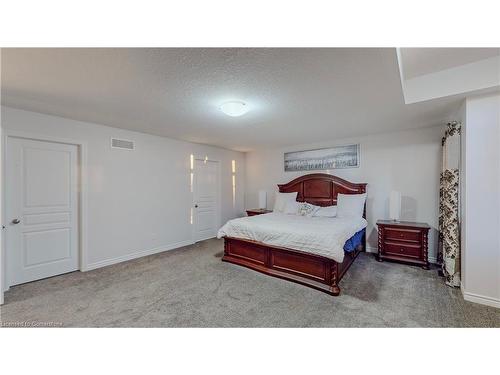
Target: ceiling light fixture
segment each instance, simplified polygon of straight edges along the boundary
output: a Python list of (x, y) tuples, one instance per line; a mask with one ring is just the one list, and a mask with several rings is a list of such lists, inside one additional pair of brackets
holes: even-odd
[(223, 103), (220, 107), (221, 111), (227, 115), (229, 116), (236, 117), (241, 116), (248, 112), (248, 107), (245, 102), (237, 101), (228, 101), (230, 102)]

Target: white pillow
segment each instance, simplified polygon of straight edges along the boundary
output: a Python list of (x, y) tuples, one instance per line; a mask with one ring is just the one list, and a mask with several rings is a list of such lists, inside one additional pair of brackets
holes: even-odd
[(284, 210), (284, 214), (295, 215), (299, 214), (298, 213), (298, 210), (301, 203), (294, 201), (288, 201), (290, 202), (286, 202), (286, 205)]
[(298, 215), (302, 216), (311, 217), (315, 214), (314, 213), (321, 207), (313, 205), (309, 203), (303, 202), (304, 203), (300, 203), (298, 209)]
[(366, 199), (366, 193), (362, 194), (338, 194), (337, 199), (337, 217), (341, 218), (352, 217), (362, 217), (363, 215), (364, 207)]
[(337, 215), (337, 206), (333, 205), (331, 206), (321, 207), (315, 212), (313, 216), (318, 217), (336, 217)]
[(292, 202), (296, 201), (296, 198), (298, 193), (297, 192), (289, 193), (283, 193), (277, 192), (276, 195), (273, 212), (283, 212), (285, 209), (287, 202), (293, 201)]

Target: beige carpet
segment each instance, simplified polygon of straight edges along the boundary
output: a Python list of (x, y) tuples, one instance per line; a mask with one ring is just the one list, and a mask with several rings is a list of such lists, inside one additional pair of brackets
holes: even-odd
[(500, 327), (500, 310), (464, 301), (459, 290), (447, 288), (435, 270), (425, 271), (420, 268), (388, 262), (378, 263), (371, 254), (361, 254), (341, 282), (342, 294), (338, 297), (333, 297), (306, 287), (271, 277), (234, 265), (220, 261), (224, 242), (214, 239), (190, 246), (84, 273), (76, 272), (14, 287), (5, 294), (5, 303), (1, 308), (1, 319), (4, 326), (24, 324), (87, 327)]

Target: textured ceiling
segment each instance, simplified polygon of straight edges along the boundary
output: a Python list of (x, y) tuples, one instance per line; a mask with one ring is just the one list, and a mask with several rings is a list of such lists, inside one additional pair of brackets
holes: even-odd
[[(450, 113), (457, 108), (458, 98), (408, 105), (404, 104), (395, 49), (122, 49), (2, 49), (2, 104), (9, 106), (127, 129), (245, 151), (258, 148), (292, 145), (394, 130), (437, 125), (447, 120)], [(218, 108), (221, 103), (233, 99), (244, 100), (251, 109), (245, 116), (234, 118), (223, 114)]]

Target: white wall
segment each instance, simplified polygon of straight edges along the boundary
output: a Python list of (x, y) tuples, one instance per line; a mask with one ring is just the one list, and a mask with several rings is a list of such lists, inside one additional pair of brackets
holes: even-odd
[(466, 170), (466, 158), (465, 160), (467, 130), (466, 121), (466, 100), (463, 101), (454, 118), (462, 124), (461, 128), (460, 145), (460, 166), (459, 164), (460, 172), (459, 182), (460, 196), (459, 212), (460, 218), (461, 256), (461, 260), (460, 264), (461, 268), (460, 272), (462, 284), (465, 277), (465, 255), (464, 250), (466, 239), (466, 223), (467, 219), (465, 202), (466, 196), (466, 186), (465, 182)]
[[(0, 300), (0, 305), (4, 303), (4, 261), (3, 257), (4, 253), (3, 248), (3, 229), (0, 229)], [(3, 126), (2, 121), (2, 115), (0, 111), (0, 213), (4, 213), (2, 209), (3, 199), (1, 199), (3, 196), (3, 153), (2, 130)], [(0, 214), (0, 228), (3, 224), (3, 218)], [(2, 50), (0, 47), (0, 73), (1, 71), (1, 56)], [(0, 75), (0, 89), (1, 87), (1, 73)], [(1, 102), (1, 89), (0, 91), (0, 104)]]
[[(149, 251), (153, 252), (191, 243), (190, 209), (191, 205), (190, 180), (190, 154), (203, 158), (206, 154), (210, 159), (221, 160), (221, 219), (223, 223), (229, 219), (243, 215), (244, 199), (245, 154), (215, 147), (196, 144), (114, 128), (9, 108), (2, 107), (3, 125), (5, 130), (19, 131), (87, 142), (87, 210), (88, 214), (87, 229), (87, 268), (93, 268), (142, 255)], [(110, 149), (111, 136), (135, 141), (136, 151)], [(232, 191), (231, 162), (236, 159), (236, 204), (233, 208)]]
[(465, 112), (465, 165), (462, 171), (465, 182), (464, 200), (465, 214), (462, 223), (462, 246), (463, 262), (462, 289), (465, 299), (494, 306), (500, 307), (500, 95), (472, 98), (467, 98)]
[(430, 261), (435, 261), (437, 240), (436, 231), (438, 224), (439, 179), (441, 164), (441, 138), (444, 131), (443, 127), (421, 129), (373, 135), (356, 138), (334, 140), (318, 144), (301, 145), (287, 148), (259, 150), (247, 153), (246, 194), (246, 208), (256, 207), (258, 189), (265, 189), (268, 193), (268, 207), (272, 207), (274, 202), (274, 193), (277, 189), (276, 184), (285, 183), (301, 175), (309, 173), (284, 172), (283, 157), (284, 151), (304, 150), (353, 143), (361, 143), (361, 159), (359, 168), (331, 170), (325, 171), (353, 182), (368, 182), (367, 219), (369, 224), (367, 234), (369, 250), (377, 251), (377, 233), (375, 223), (378, 219), (388, 219), (388, 198), (391, 190), (399, 190), (402, 194), (402, 220), (426, 222), (433, 228), (430, 233), (429, 248)]

